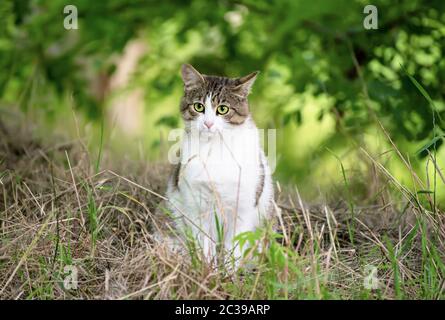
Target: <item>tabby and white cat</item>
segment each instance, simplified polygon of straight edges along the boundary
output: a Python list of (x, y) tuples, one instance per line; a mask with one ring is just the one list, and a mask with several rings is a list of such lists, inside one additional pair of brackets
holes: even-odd
[(190, 230), (202, 249), (208, 261), (213, 262), (217, 253), (218, 242), (239, 261), (242, 252), (233, 238), (240, 233), (254, 230), (275, 211), (273, 186), (270, 169), (260, 143), (258, 130), (250, 114), (247, 98), (258, 72), (239, 78), (231, 78), (205, 75), (200, 73), (190, 65), (185, 64), (181, 71), (184, 84), (184, 95), (181, 101), (180, 109), (185, 125), (185, 132), (181, 143), (180, 162), (176, 167), (167, 187), (168, 206), (176, 219), (177, 227), (180, 231)]

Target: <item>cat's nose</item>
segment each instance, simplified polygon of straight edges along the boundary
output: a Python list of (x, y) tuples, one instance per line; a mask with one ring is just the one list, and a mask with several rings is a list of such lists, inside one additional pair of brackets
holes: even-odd
[(213, 121), (209, 121), (208, 120), (204, 121), (205, 126), (209, 129), (213, 126), (214, 122)]

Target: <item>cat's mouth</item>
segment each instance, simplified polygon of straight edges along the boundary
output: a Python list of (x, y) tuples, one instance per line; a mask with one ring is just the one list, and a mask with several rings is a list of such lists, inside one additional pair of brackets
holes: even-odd
[(199, 140), (202, 141), (208, 141), (212, 140), (218, 136), (219, 136), (219, 130), (217, 129), (208, 129), (206, 128), (199, 131)]
[(213, 135), (217, 133), (218, 131), (218, 129), (213, 126), (214, 127), (209, 128), (205, 127), (200, 130), (200, 134), (209, 135)]

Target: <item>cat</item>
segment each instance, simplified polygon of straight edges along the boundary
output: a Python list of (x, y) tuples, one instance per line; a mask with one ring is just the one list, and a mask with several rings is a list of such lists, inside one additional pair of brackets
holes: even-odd
[(207, 261), (215, 264), (218, 248), (223, 247), (225, 252), (233, 257), (232, 261), (239, 263), (243, 249), (233, 240), (238, 234), (248, 231), (254, 231), (265, 221), (269, 219), (275, 210), (273, 186), (270, 167), (260, 144), (259, 133), (250, 113), (248, 97), (258, 72), (254, 72), (244, 77), (234, 78), (204, 75), (188, 64), (184, 64), (181, 69), (181, 73), (184, 85), (184, 92), (180, 105), (180, 110), (185, 127), (180, 149), (180, 160), (169, 180), (166, 195), (169, 200), (167, 206), (173, 215), (177, 229), (184, 235), (186, 230), (196, 239)]

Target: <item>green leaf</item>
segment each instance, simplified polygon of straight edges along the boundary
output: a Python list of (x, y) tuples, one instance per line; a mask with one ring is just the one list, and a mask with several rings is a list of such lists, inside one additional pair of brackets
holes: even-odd
[(444, 134), (440, 135), (435, 137), (418, 150), (415, 154), (417, 155), (427, 150), (431, 147), (435, 145), (439, 140), (444, 138), (445, 136)]

